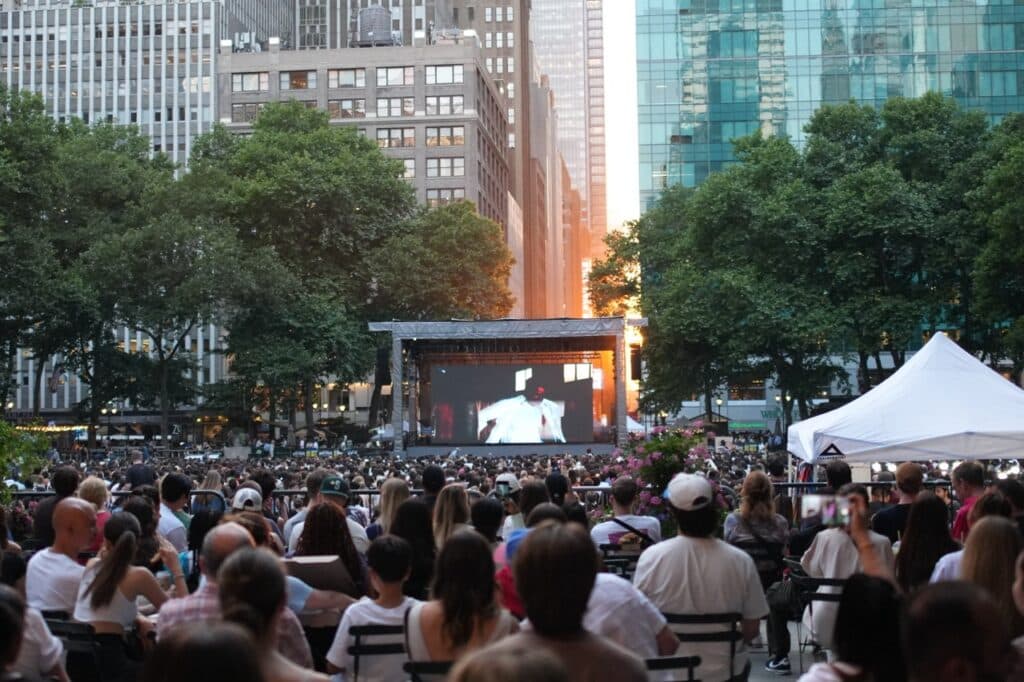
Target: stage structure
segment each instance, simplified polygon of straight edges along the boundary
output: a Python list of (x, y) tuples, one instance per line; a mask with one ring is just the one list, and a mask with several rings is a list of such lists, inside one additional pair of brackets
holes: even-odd
[(443, 454), (457, 448), (466, 454), (493, 455), (584, 453), (589, 447), (596, 453), (609, 452), (627, 439), (627, 327), (646, 327), (646, 319), (601, 318), (590, 319), (394, 322), (370, 322), (369, 331), (392, 334), (390, 427), (396, 455), (407, 454), (411, 456)]

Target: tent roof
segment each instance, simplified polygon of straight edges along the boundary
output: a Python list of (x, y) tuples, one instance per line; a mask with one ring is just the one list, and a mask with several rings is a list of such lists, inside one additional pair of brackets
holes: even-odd
[(812, 462), (829, 455), (841, 456), (848, 461), (882, 461), (948, 459), (999, 459), (1024, 457), (1024, 391), (983, 364), (942, 333), (938, 333), (902, 367), (886, 380), (856, 400), (831, 412), (794, 424), (788, 429), (789, 449), (796, 457)]

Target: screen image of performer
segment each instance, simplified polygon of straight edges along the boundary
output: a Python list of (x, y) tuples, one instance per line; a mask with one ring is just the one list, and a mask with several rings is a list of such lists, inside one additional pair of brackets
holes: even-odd
[(541, 443), (545, 442), (566, 443), (562, 428), (562, 419), (564, 415), (564, 404), (545, 398), (546, 391), (543, 385), (531, 377), (526, 382), (523, 392), (513, 397), (500, 400), (479, 410), (478, 415), (479, 438), (487, 444), (512, 443)]

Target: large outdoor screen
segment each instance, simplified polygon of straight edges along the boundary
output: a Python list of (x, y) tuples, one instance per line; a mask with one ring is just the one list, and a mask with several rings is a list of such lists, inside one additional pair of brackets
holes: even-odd
[(434, 365), (431, 370), (431, 428), (434, 444), (524, 444), (590, 442), (595, 439), (594, 396), (595, 387), (600, 388), (601, 370), (588, 363), (561, 363), (557, 364), (489, 365)]

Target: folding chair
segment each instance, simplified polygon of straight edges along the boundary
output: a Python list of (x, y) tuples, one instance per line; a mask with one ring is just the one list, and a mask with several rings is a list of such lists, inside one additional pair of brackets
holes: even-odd
[[(669, 626), (673, 631), (681, 643), (720, 643), (727, 644), (729, 649), (729, 665), (730, 677), (736, 676), (735, 663), (737, 644), (742, 641), (742, 634), (740, 630), (740, 624), (742, 617), (741, 613), (730, 612), (713, 614), (683, 614), (663, 613)], [(687, 629), (681, 629), (672, 626), (696, 626), (694, 625), (721, 626), (717, 629), (712, 629), (694, 632)]]
[(381, 643), (365, 643), (363, 639), (369, 637), (394, 636), (401, 637), (404, 633), (404, 625), (364, 625), (351, 627), (348, 632), (354, 639), (354, 644), (348, 647), (348, 654), (353, 657), (351, 676), (351, 680), (359, 680), (360, 659), (375, 656), (382, 656), (405, 655), (404, 641)]
[[(835, 592), (819, 592), (818, 588), (825, 587), (844, 588), (847, 581), (845, 579), (815, 578), (804, 575), (799, 575), (794, 572), (790, 577), (795, 581), (799, 588), (801, 601), (804, 607), (808, 611), (812, 624), (814, 615), (813, 609), (814, 602), (834, 603), (838, 604), (842, 596), (842, 590)], [(802, 674), (804, 669), (803, 660), (803, 652), (807, 646), (821, 648), (814, 640), (804, 641), (802, 631), (803, 621), (802, 617), (797, 623), (797, 637), (800, 668)]]
[[(686, 682), (701, 682), (694, 677), (695, 669), (701, 664), (701, 658), (698, 656), (673, 656), (671, 657), (663, 657), (649, 658), (645, 659), (645, 664), (648, 672), (681, 671), (686, 670)], [(664, 678), (659, 675), (651, 678), (664, 682)], [(683, 682), (678, 678), (674, 678), (672, 682)]]
[(403, 666), (403, 670), (409, 674), (412, 682), (427, 682), (423, 676), (437, 676), (442, 679), (447, 675), (455, 661), (407, 661)]
[(769, 586), (782, 578), (783, 570), (785, 565), (783, 555), (784, 546), (782, 543), (764, 542), (756, 540), (751, 540), (731, 543), (736, 547), (745, 552), (754, 562), (759, 574), (763, 589), (767, 590)]
[(51, 619), (46, 619), (47, 627), (53, 635), (62, 641), (67, 656), (66, 667), (69, 676), (72, 682), (99, 682), (101, 678), (101, 654), (99, 642), (95, 638), (94, 628), (89, 624), (67, 620)]
[(601, 544), (599, 548), (602, 554), (602, 559), (606, 571), (629, 581), (631, 581), (640, 555), (634, 552), (623, 552), (621, 546), (615, 543)]

